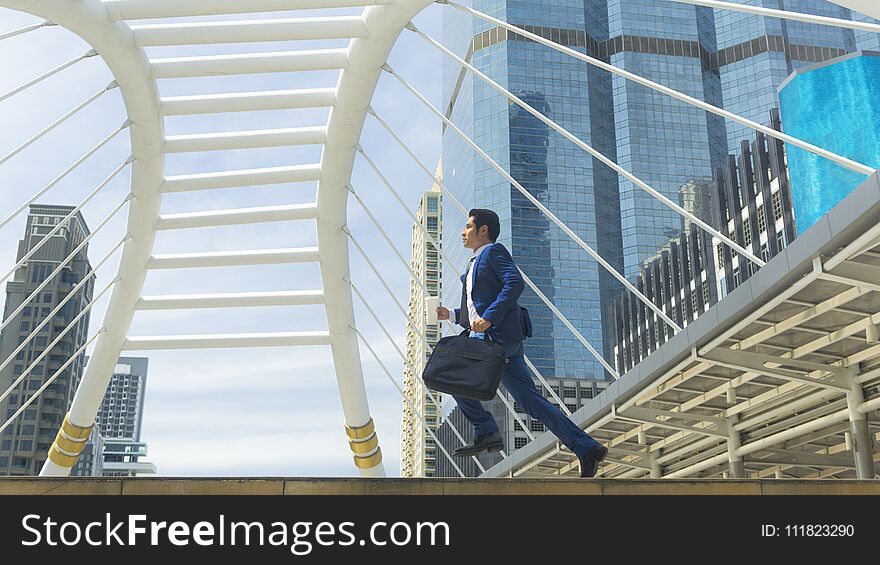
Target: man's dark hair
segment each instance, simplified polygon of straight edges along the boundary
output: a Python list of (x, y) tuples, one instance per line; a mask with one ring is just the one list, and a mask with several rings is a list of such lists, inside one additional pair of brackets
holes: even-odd
[(500, 221), (498, 216), (494, 211), (487, 209), (473, 209), (469, 211), (469, 217), (473, 217), (475, 227), (478, 232), (483, 225), (488, 226), (488, 234), (491, 241), (495, 242), (500, 234)]

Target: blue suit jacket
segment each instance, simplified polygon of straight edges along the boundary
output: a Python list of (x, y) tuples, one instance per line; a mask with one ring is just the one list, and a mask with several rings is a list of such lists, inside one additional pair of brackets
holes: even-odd
[[(494, 243), (485, 249), (477, 258), (471, 273), (473, 277), (472, 297), (477, 313), (492, 324), (489, 333), (499, 343), (521, 342), (524, 338), (521, 322), (521, 313), (517, 300), (524, 289), (524, 282), (508, 250), (501, 243)], [(457, 324), (470, 329), (467, 307), (454, 309)], [(462, 304), (466, 305), (466, 293), (465, 275), (462, 275)]]

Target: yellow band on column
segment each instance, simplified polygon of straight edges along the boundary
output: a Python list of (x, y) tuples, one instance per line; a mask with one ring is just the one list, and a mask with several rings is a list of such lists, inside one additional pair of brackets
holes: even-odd
[(80, 453), (84, 448), (88, 440), (75, 441), (71, 440), (60, 429), (54, 441), (54, 445), (67, 452), (74, 453)]
[(51, 461), (60, 466), (65, 467), (73, 467), (78, 459), (78, 455), (68, 455), (60, 452), (57, 446), (53, 444), (49, 451), (48, 457)]
[(365, 454), (370, 452), (378, 446), (378, 439), (375, 433), (364, 441), (349, 441), (351, 451), (356, 454)]
[(66, 415), (62, 424), (61, 428), (68, 437), (74, 439), (88, 439), (92, 430), (94, 423), (87, 427), (78, 426), (70, 422), (69, 415)]
[(348, 437), (356, 440), (368, 438), (373, 433), (375, 428), (372, 417), (365, 425), (358, 427), (351, 427), (347, 425), (345, 426)]
[(363, 469), (367, 469), (375, 467), (381, 463), (382, 459), (381, 449), (378, 449), (374, 454), (364, 457), (354, 456), (354, 462), (357, 467)]

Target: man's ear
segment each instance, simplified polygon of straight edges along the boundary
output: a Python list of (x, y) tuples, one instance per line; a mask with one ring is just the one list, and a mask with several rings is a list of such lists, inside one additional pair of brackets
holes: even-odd
[(484, 226), (480, 226), (478, 233), (481, 235), (485, 235), (488, 239), (489, 235), (489, 229), (488, 225), (482, 225)]

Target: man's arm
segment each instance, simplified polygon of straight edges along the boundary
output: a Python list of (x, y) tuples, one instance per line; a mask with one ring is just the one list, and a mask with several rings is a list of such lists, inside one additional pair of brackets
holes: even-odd
[(506, 248), (499, 244), (493, 246), (487, 250), (490, 254), (488, 258), (489, 265), (502, 282), (502, 288), (495, 300), (483, 313), (482, 318), (496, 327), (518, 299), (525, 287), (524, 282), (515, 263)]

